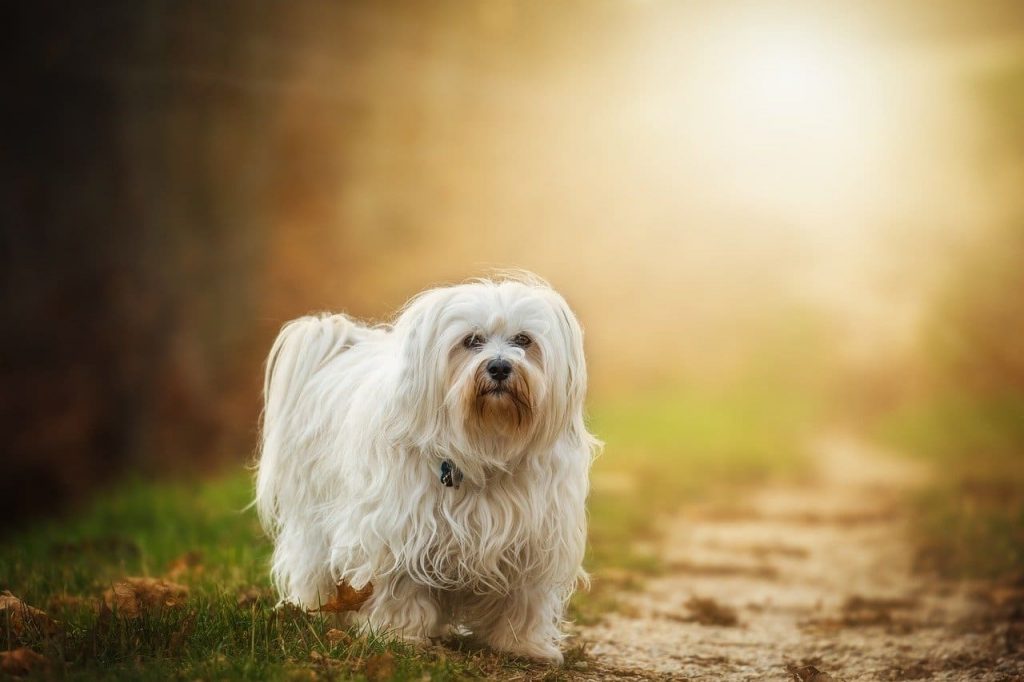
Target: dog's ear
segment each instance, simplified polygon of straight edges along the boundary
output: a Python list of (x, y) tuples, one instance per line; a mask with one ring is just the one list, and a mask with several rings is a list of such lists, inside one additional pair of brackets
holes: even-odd
[(553, 395), (562, 427), (574, 445), (594, 451), (600, 444), (586, 431), (583, 414), (587, 385), (587, 371), (583, 341), (583, 331), (577, 319), (563, 297), (553, 290), (549, 294), (557, 328), (557, 334), (561, 343), (561, 351), (564, 355), (563, 361), (555, 363), (556, 371), (565, 375), (554, 377), (554, 391), (561, 391), (561, 395)]
[(425, 446), (435, 441), (444, 428), (445, 410), (443, 409), (444, 389), (443, 374), (447, 352), (440, 334), (444, 308), (451, 295), (450, 289), (441, 288), (424, 292), (409, 302), (395, 323), (394, 332), (398, 346), (398, 388), (395, 395), (390, 425), (396, 438), (417, 446)]

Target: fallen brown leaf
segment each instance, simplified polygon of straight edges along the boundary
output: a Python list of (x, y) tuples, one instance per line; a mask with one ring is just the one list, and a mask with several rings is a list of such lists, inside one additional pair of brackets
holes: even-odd
[(692, 614), (688, 617), (680, 617), (676, 619), (686, 622), (696, 622), (702, 625), (733, 626), (738, 625), (739, 621), (736, 610), (731, 607), (719, 603), (712, 598), (690, 597), (686, 605)]
[(48, 661), (45, 657), (28, 648), (23, 647), (17, 649), (0, 652), (0, 671), (10, 675), (18, 676), (25, 675), (42, 668), (47, 665)]
[(315, 650), (310, 652), (310, 660), (315, 664), (327, 670), (330, 670), (341, 666), (342, 662), (336, 659), (331, 658)]
[(239, 592), (236, 603), (239, 608), (250, 608), (261, 600), (263, 595), (259, 588), (254, 587), (250, 587)]
[(170, 563), (166, 574), (169, 579), (178, 579), (186, 573), (197, 574), (201, 573), (204, 569), (202, 562), (202, 553), (194, 550), (185, 553), (175, 559)]
[(278, 605), (274, 611), (276, 619), (280, 622), (289, 622), (300, 621), (309, 619), (309, 613), (296, 605), (289, 602), (285, 602)]
[(336, 628), (332, 628), (326, 632), (326, 640), (333, 646), (342, 643), (348, 643), (352, 641), (351, 635), (344, 631)]
[(871, 598), (858, 595), (851, 595), (843, 605), (843, 609), (847, 611), (866, 610), (887, 611), (891, 610), (910, 609), (917, 605), (917, 600), (910, 598)]
[(842, 608), (841, 626), (852, 627), (895, 624), (897, 620), (893, 615), (892, 611), (910, 609), (916, 605), (916, 600), (904, 598), (870, 598), (857, 595), (853, 595), (847, 599)]
[(184, 603), (187, 599), (189, 592), (188, 587), (161, 579), (138, 577), (130, 577), (116, 583), (104, 593), (104, 605), (121, 617), (135, 618), (146, 612), (177, 607)]
[(787, 665), (787, 670), (797, 682), (833, 682), (833, 678), (827, 673), (823, 672), (812, 666), (797, 667), (792, 665)]
[(363, 671), (368, 680), (375, 682), (383, 680), (388, 680), (395, 676), (395, 664), (394, 657), (389, 653), (385, 652), (365, 659), (364, 664)]
[(846, 600), (842, 606), (838, 617), (827, 617), (813, 619), (803, 622), (802, 626), (827, 630), (836, 630), (847, 628), (883, 626), (894, 632), (911, 632), (917, 625), (909, 618), (907, 612), (917, 604), (916, 599), (904, 598), (869, 598), (854, 594)]
[(352, 611), (358, 611), (362, 606), (373, 594), (373, 585), (369, 582), (362, 588), (358, 590), (354, 589), (345, 580), (336, 584), (336, 593), (333, 598), (318, 609), (313, 609), (313, 611), (336, 613)]
[(27, 604), (8, 591), (3, 591), (0, 595), (0, 622), (7, 622), (14, 635), (23, 635), (27, 629), (46, 635), (53, 634), (59, 630), (59, 623), (50, 618), (45, 612)]

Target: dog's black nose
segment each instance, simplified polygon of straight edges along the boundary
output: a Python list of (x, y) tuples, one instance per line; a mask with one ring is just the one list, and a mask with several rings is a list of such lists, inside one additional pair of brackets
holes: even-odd
[(508, 378), (512, 372), (513, 366), (509, 361), (502, 359), (492, 359), (486, 364), (486, 369), (490, 377), (497, 382), (502, 382)]

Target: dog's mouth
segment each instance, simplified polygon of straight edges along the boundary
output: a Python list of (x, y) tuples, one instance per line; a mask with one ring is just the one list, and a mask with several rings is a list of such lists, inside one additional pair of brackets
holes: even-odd
[(474, 390), (465, 396), (471, 401), (476, 423), (488, 434), (496, 430), (505, 433), (515, 433), (532, 424), (533, 400), (530, 383), (524, 373), (516, 373), (502, 381), (496, 381), (489, 376), (482, 364), (476, 373)]

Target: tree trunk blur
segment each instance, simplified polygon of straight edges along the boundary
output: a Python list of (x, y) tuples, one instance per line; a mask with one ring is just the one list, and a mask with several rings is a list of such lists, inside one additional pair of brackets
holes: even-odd
[(245, 49), (247, 12), (232, 3), (173, 3), (132, 1), (87, 5), (23, 3), (5, 23), (15, 38), (8, 67), (15, 96), (8, 95), (1, 191), (6, 214), (3, 232), (3, 391), (0, 401), (7, 444), (0, 484), (0, 525), (10, 526), (29, 514), (57, 509), (106, 478), (129, 467), (143, 471), (203, 467), (229, 448), (249, 452), (257, 416), (258, 358), (253, 337), (259, 330), (254, 305), (261, 275), (253, 265), (264, 249), (266, 225), (251, 199), (264, 190), (262, 137), (271, 111), (259, 95), (208, 76), (214, 68), (240, 84), (264, 77)]

